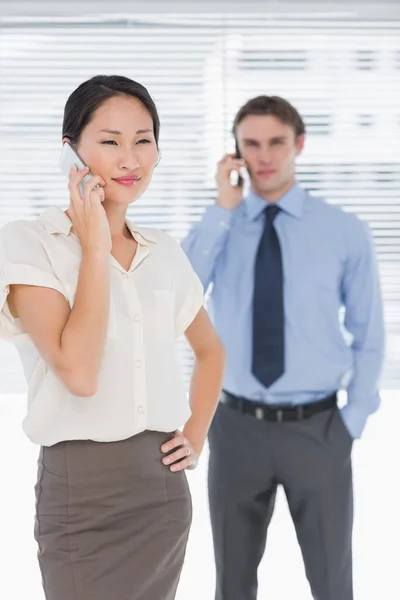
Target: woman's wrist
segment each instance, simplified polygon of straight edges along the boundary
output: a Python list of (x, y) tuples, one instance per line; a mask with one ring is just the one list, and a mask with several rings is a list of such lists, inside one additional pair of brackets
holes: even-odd
[(82, 250), (82, 258), (91, 261), (96, 261), (107, 262), (109, 261), (110, 253), (106, 247), (101, 245), (87, 243), (84, 245), (81, 244)]
[(204, 447), (207, 436), (208, 428), (205, 432), (204, 428), (197, 424), (190, 418), (183, 428), (183, 434), (189, 441), (192, 446), (198, 454), (202, 454), (201, 453)]

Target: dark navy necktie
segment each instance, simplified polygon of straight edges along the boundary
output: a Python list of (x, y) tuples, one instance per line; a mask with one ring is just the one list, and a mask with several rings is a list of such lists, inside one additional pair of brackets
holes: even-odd
[(274, 220), (280, 209), (277, 205), (269, 205), (265, 211), (265, 221), (264, 228), (257, 252), (255, 266), (255, 277), (253, 301), (253, 346), (252, 371), (255, 377), (266, 387), (270, 386), (284, 373), (284, 316), (283, 293), (283, 276), (281, 248), (274, 224)]

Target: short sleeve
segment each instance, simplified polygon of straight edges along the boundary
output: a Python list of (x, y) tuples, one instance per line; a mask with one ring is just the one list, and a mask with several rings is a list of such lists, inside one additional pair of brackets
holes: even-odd
[(175, 241), (174, 243), (176, 251), (174, 263), (175, 263), (175, 275), (174, 279), (175, 283), (175, 328), (176, 336), (181, 337), (192, 322), (203, 305), (204, 301), (204, 289), (200, 280), (183, 250)]
[(7, 299), (11, 284), (22, 284), (50, 288), (60, 292), (66, 297), (66, 294), (60, 281), (55, 275), (49, 258), (39, 233), (35, 228), (37, 222), (17, 221), (4, 226), (0, 231), (0, 338), (12, 341), (23, 341), (26, 335), (19, 320), (12, 317), (8, 305)]

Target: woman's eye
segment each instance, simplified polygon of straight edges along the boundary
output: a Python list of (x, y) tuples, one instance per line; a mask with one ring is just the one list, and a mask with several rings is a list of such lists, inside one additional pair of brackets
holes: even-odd
[(116, 142), (113, 140), (109, 140), (101, 142), (102, 144), (106, 144), (108, 145), (115, 144), (116, 146)]
[(147, 139), (141, 139), (143, 140), (139, 140), (138, 143), (138, 144), (142, 144), (151, 143), (151, 140)]

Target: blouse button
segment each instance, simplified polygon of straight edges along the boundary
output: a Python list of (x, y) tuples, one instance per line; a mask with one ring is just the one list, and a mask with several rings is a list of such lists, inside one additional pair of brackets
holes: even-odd
[(136, 322), (140, 322), (140, 316), (137, 312), (134, 316), (134, 321)]
[(137, 409), (137, 411), (139, 414), (143, 414), (145, 411), (144, 407), (143, 406), (139, 406)]
[(129, 276), (129, 274), (127, 273), (123, 273), (123, 277), (126, 278), (130, 277)]
[(141, 360), (137, 360), (136, 363), (136, 367), (139, 368), (141, 367), (142, 363), (142, 361)]

